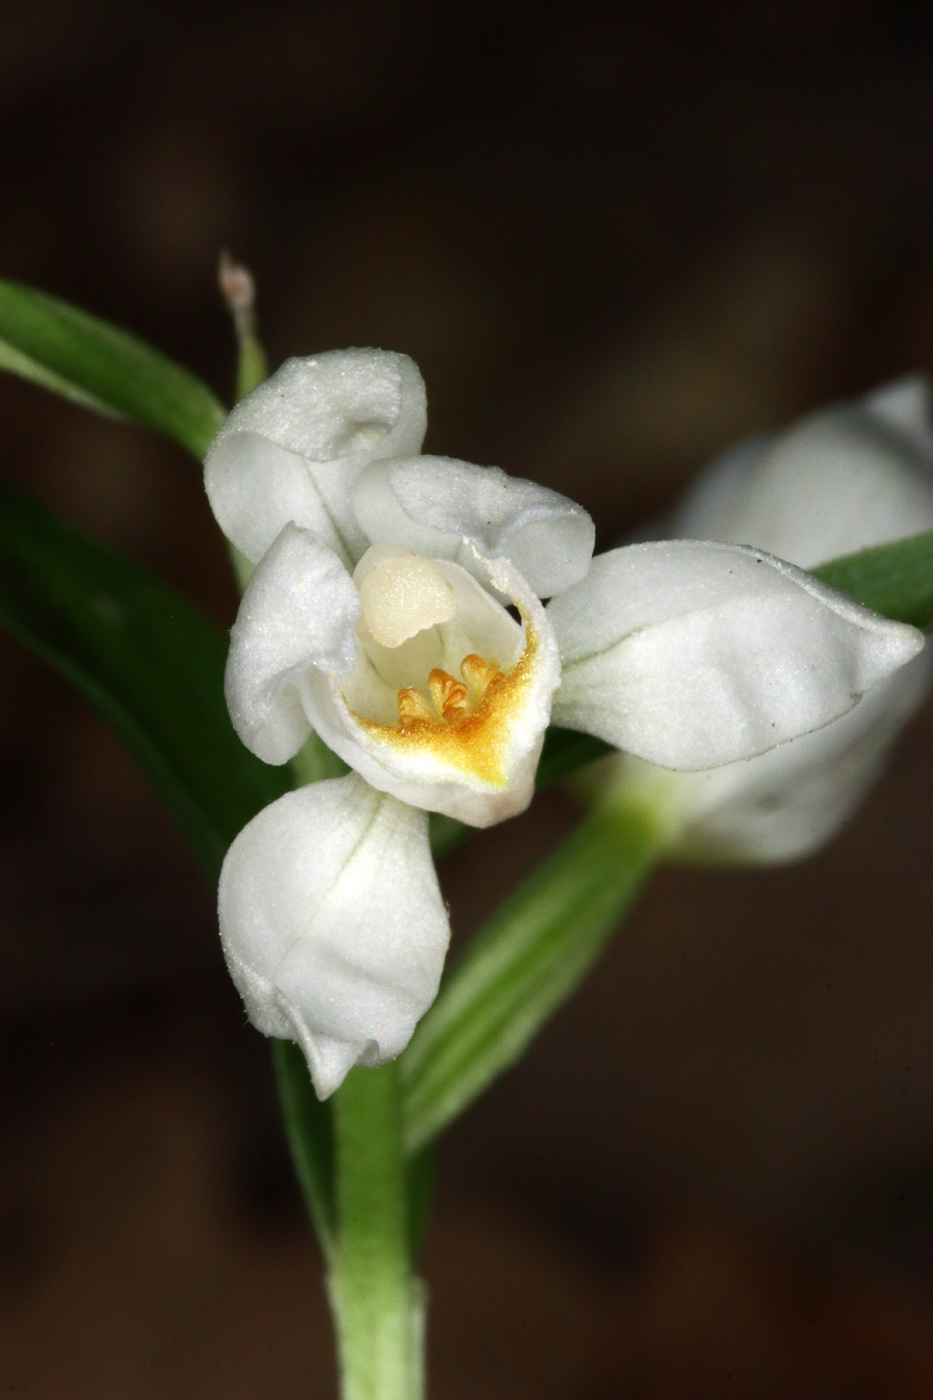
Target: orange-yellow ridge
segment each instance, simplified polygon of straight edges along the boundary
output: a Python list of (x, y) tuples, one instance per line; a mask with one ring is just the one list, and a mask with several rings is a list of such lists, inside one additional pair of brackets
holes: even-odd
[(356, 716), (361, 726), (381, 742), (400, 751), (427, 753), (445, 766), (477, 778), (493, 787), (504, 788), (509, 783), (506, 762), (513, 719), (522, 706), (532, 676), (537, 639), (525, 620), (525, 646), (519, 659), (508, 673), (473, 653), (465, 657), (461, 664), (462, 682), (438, 668), (428, 675), (428, 697), (415, 687), (399, 690), (399, 724), (381, 724)]

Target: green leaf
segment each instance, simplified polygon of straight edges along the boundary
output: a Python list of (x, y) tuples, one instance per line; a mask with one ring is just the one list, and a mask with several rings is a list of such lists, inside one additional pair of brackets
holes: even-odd
[(412, 1157), (433, 1141), (499, 1074), (517, 1060), (552, 1013), (572, 994), (600, 953), (667, 842), (667, 828), (654, 812), (639, 807), (618, 805), (595, 809), (518, 887), (492, 917), (442, 985), (439, 996), (420, 1023), (400, 1062), (404, 1090), (405, 1146)]
[(92, 703), (126, 743), (207, 871), (215, 878), (229, 842), (255, 813), (290, 787), (288, 771), (264, 765), (244, 748), (231, 726), (222, 692), (228, 639), (193, 605), (142, 569), (79, 535), (28, 497), (0, 483), (0, 624), (72, 682)]
[(433, 1199), (436, 1169), (434, 1148), (428, 1148), (407, 1159), (406, 1175), (409, 1216), (409, 1230), (410, 1252), (413, 1263), (417, 1263), (427, 1230)]
[(322, 1103), (315, 1094), (309, 1071), (301, 1049), (294, 1043), (273, 1038), (270, 1042), (283, 1116), (294, 1166), (303, 1195), (326, 1259), (330, 1261), (334, 1253), (336, 1233), (334, 1186), (334, 1153), (332, 1105), (330, 1101)]
[(201, 459), (226, 417), (226, 410), (199, 379), (142, 340), (45, 293), (15, 283), (0, 281), (0, 366), (88, 408), (158, 430)]
[[(228, 844), (254, 814), (289, 788), (289, 770), (261, 764), (239, 741), (229, 721), (222, 691), (228, 639), (207, 617), (171, 589), (136, 566), (74, 532), (32, 500), (0, 482), (0, 623), (75, 685), (124, 740), (212, 879), (216, 879)], [(326, 1255), (333, 1249), (331, 1105), (318, 1103), (302, 1053), (292, 1044), (273, 1040), (271, 1047), (295, 1169)], [(305, 776), (329, 776), (328, 764), (340, 763), (310, 741), (301, 758)]]
[(443, 813), (429, 812), (429, 834), (432, 853), (435, 857), (440, 857), (469, 837), (475, 834), (477, 829)]
[(616, 751), (613, 746), (591, 735), (554, 726), (549, 728), (546, 733), (541, 757), (535, 779), (536, 791), (544, 790), (580, 767), (595, 761)]
[(812, 573), (823, 582), (850, 594), (867, 606), (889, 618), (911, 624), (925, 631), (933, 630), (933, 531), (836, 559), (814, 569)]
[(350, 771), (348, 765), (328, 747), (316, 732), (312, 731), (305, 743), (291, 761), (290, 766), (296, 786), (302, 786), (310, 783), (343, 776)]

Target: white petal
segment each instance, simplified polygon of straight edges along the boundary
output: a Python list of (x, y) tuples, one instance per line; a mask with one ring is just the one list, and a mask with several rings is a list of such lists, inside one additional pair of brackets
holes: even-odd
[(830, 559), (933, 528), (933, 438), (929, 424), (929, 392), (924, 380), (909, 380), (887, 387), (862, 401), (818, 414), (779, 436), (756, 439), (733, 450), (702, 477), (669, 523), (671, 536), (697, 538), (754, 545), (807, 569)]
[(370, 349), (355, 349), (291, 359), (235, 407), (209, 450), (205, 463), (205, 486), (214, 513), (226, 536), (255, 564), (289, 520), (313, 531), (350, 566), (368, 547), (350, 504), (350, 491), (363, 468), (377, 458), (418, 453), (426, 430), (425, 388), (418, 369), (406, 355)]
[[(510, 564), (503, 559), (484, 562), (488, 583), (517, 602), (525, 620), (525, 649), (507, 679), (500, 703), (484, 722), (449, 731), (442, 728), (408, 733), (395, 722), (370, 722), (352, 708), (356, 698), (351, 687), (349, 704), (338, 679), (319, 670), (310, 675), (302, 697), (311, 723), (328, 745), (374, 786), (416, 806), (444, 813), (475, 826), (487, 826), (525, 810), (533, 796), (534, 775), (550, 713), (551, 698), (561, 676), (557, 648), (545, 609)], [(464, 574), (469, 589), (463, 638), (445, 667), (454, 676), (467, 648), (470, 626), (490, 636), (488, 616), (482, 611), (496, 605)], [(515, 643), (516, 626), (500, 608), (496, 639), (511, 650)], [(464, 595), (456, 578), (457, 566), (442, 563), (438, 565), (454, 583), (459, 604)], [(512, 658), (502, 656), (496, 662), (506, 666)], [(391, 691), (386, 682), (386, 695), (391, 705)]]
[(846, 714), (866, 691), (911, 659), (922, 647), (922, 635), (913, 628), (884, 620), (792, 566), (759, 551), (729, 545), (676, 541), (627, 547), (596, 558), (586, 579), (550, 604), (548, 611), (560, 645), (564, 679), (553, 706), (553, 722), (591, 733), (663, 767), (704, 770), (757, 754)]
[(450, 931), (429, 848), (426, 815), (370, 788), (360, 777), (352, 775), (303, 787), (265, 808), (237, 837), (224, 860), (219, 889), (219, 917), (225, 957), (253, 1024), (264, 1033), (298, 1041), (305, 1053), (319, 1098), (332, 1094), (354, 1064), (376, 1065), (396, 1057), (408, 1042), (416, 1024), (436, 996)]
[(354, 506), (359, 523), (372, 542), (404, 546), (417, 553), (453, 560), (488, 582), (474, 555), (509, 558), (539, 598), (557, 594), (584, 577), (594, 547), (594, 526), (588, 514), (569, 499), (529, 481), (508, 476), (498, 468), (482, 467), (441, 457), (423, 456), (416, 458), (375, 463), (362, 474), (354, 490)]
[(888, 749), (928, 692), (933, 656), (928, 645), (924, 652), (874, 688), (852, 711), (830, 724), (750, 760), (701, 773), (665, 775), (687, 785), (681, 799), (690, 807), (690, 818), (671, 854), (689, 859), (772, 863), (800, 858), (822, 846), (852, 814), (881, 772)]
[(225, 693), (233, 724), (243, 743), (267, 763), (282, 764), (292, 757), (306, 740), (311, 728), (300, 697), (309, 669), (347, 674), (355, 667), (357, 650), (354, 627), (360, 613), (360, 596), (340, 559), (310, 532), (288, 524), (260, 561), (244, 594), (232, 632), (225, 677)]

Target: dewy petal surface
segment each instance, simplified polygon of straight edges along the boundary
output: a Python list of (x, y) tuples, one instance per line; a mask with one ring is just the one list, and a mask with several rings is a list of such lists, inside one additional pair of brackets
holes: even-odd
[(351, 349), (292, 359), (236, 406), (210, 448), (205, 463), (205, 486), (214, 513), (228, 539), (255, 564), (289, 521), (313, 530), (351, 568), (368, 545), (351, 507), (350, 495), (355, 481), (367, 464), (381, 457), (406, 456), (419, 451), (426, 428), (426, 396), (421, 374), (408, 356), (374, 349)]
[(737, 546), (675, 540), (615, 550), (595, 560), (586, 579), (552, 602), (547, 610), (560, 645), (564, 676), (553, 707), (553, 722), (588, 732), (663, 767), (702, 770), (762, 753), (784, 741), (816, 729), (851, 710), (863, 694), (918, 653), (924, 641), (915, 629), (886, 621), (795, 568), (760, 551)]
[(353, 669), (358, 654), (354, 628), (360, 613), (360, 595), (339, 558), (310, 532), (289, 523), (260, 561), (245, 591), (232, 632), (225, 677), (225, 693), (233, 724), (243, 743), (267, 763), (281, 764), (293, 757), (312, 729), (300, 697), (309, 672), (318, 669), (345, 675)]
[(319, 1098), (331, 1095), (354, 1064), (375, 1065), (398, 1056), (436, 994), (449, 936), (449, 926), (429, 849), (426, 814), (373, 789), (356, 774), (290, 792), (264, 810), (237, 836), (224, 861), (219, 890), (219, 917), (225, 957), (253, 1024), (264, 1033), (298, 1041), (305, 1053)]
[(440, 457), (424, 456), (373, 463), (360, 477), (353, 494), (356, 516), (372, 543), (401, 545), (417, 553), (457, 561), (487, 586), (489, 582), (475, 556), (504, 557), (512, 563), (538, 597), (549, 597), (562, 591), (585, 576), (594, 547), (595, 530), (590, 515), (568, 498), (527, 480), (509, 476), (496, 467), (484, 467)]

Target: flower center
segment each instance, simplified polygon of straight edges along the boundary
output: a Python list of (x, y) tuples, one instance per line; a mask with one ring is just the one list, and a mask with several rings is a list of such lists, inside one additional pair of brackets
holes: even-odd
[(506, 786), (511, 735), (534, 671), (535, 637), (515, 622), (498, 600), (458, 564), (415, 554), (397, 546), (373, 545), (357, 566), (354, 578), (360, 593), (361, 615), (357, 630), (359, 657), (357, 666), (341, 685), (344, 699), (357, 724), (379, 743), (406, 755), (409, 761), (436, 764), (494, 787)]

